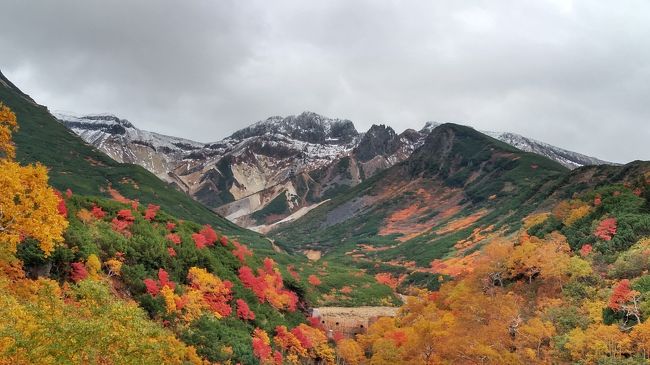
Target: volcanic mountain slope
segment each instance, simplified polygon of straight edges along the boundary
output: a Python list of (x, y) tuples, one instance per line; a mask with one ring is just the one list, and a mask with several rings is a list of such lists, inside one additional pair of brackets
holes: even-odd
[[(172, 182), (199, 201), (236, 223), (265, 232), (274, 228), (276, 223), (294, 220), (319, 204), (342, 193), (378, 172), (406, 159), (415, 149), (423, 144), (427, 136), (439, 123), (428, 123), (420, 132), (409, 129), (398, 135), (393, 129), (384, 125), (373, 125), (366, 133), (358, 133), (351, 121), (327, 118), (311, 112), (305, 112), (296, 116), (267, 118), (237, 132), (222, 141), (204, 144), (136, 129), (129, 121), (106, 115), (76, 117), (62, 114), (58, 116), (63, 124), (117, 161), (139, 164), (168, 182)], [(526, 151), (537, 153), (555, 160), (570, 168), (586, 164), (605, 163), (600, 160), (564, 150), (514, 134), (487, 132), (493, 136)]]
[(616, 165), (612, 163), (557, 147), (526, 137), (514, 133), (504, 132), (482, 132), (488, 135), (515, 147), (527, 152), (532, 152), (558, 162), (568, 168), (573, 169), (583, 166), (602, 165)]
[(574, 193), (584, 191), (603, 184), (625, 183), (630, 176), (641, 176), (650, 169), (650, 163), (636, 162), (623, 166), (599, 165), (570, 170), (556, 162), (536, 154), (522, 151), (468, 127), (452, 124), (443, 124), (434, 129), (421, 146), (406, 160), (374, 176), (336, 198), (321, 205), (296, 221), (282, 225), (273, 235), (277, 243), (289, 250), (319, 250), (325, 259), (343, 261), (373, 270), (381, 266), (388, 272), (396, 267), (413, 267), (428, 268), (435, 260), (452, 258), (462, 261), (463, 257), (471, 256), (481, 245), (492, 237), (510, 233), (521, 227), (522, 219), (532, 212), (548, 209), (559, 201), (571, 198)]
[[(185, 181), (189, 193), (200, 201), (240, 224), (255, 225), (258, 219), (250, 219), (249, 214), (260, 211), (257, 218), (286, 215), (308, 204), (308, 194), (315, 181), (310, 178), (309, 172), (330, 166), (337, 159), (348, 154), (355, 144), (358, 133), (350, 121), (325, 118), (312, 113), (304, 113), (300, 115), (285, 118), (273, 117), (255, 124), (234, 134), (225, 140), (207, 145), (205, 149), (187, 156), (177, 167), (174, 172)], [(269, 210), (261, 210), (270, 205)]]
[[(571, 170), (582, 166), (601, 165), (616, 165), (600, 159), (564, 149), (514, 133), (508, 132), (482, 131), (480, 132), (506, 143), (521, 150), (538, 154), (560, 163)], [(428, 121), (420, 132), (421, 134), (425, 135), (429, 133), (436, 127), (442, 124)]]
[(202, 143), (141, 130), (132, 125), (128, 120), (118, 118), (111, 115), (89, 115), (82, 118), (67, 114), (55, 113), (56, 118), (87, 142), (96, 147), (118, 162), (123, 163), (137, 164), (152, 172), (164, 180), (172, 182), (176, 182), (173, 175), (168, 173), (174, 169), (178, 161), (188, 154), (203, 147)]
[(536, 205), (551, 193), (558, 182), (568, 175), (569, 170), (561, 164), (533, 153), (524, 152), (468, 127), (452, 124), (443, 124), (434, 129), (426, 138), (423, 144), (408, 159), (378, 174), (338, 197), (318, 207), (296, 221), (281, 228), (274, 236), (289, 248), (322, 250), (338, 256), (345, 252), (405, 262), (414, 261), (419, 265), (427, 266), (432, 260), (442, 258), (456, 251), (471, 252), (481, 237), (516, 226), (523, 217), (535, 209)]

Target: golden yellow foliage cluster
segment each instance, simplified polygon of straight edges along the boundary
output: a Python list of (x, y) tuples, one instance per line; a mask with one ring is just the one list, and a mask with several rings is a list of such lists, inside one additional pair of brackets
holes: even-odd
[(14, 113), (6, 106), (0, 103), (0, 193), (0, 242), (5, 245), (9, 252), (15, 252), (18, 244), (24, 239), (28, 237), (38, 240), (43, 251), (47, 255), (52, 252), (54, 245), (62, 240), (62, 235), (68, 223), (66, 219), (58, 212), (59, 198), (55, 192), (48, 184), (47, 168), (39, 164), (22, 166), (14, 161), (15, 153), (15, 147), (12, 141), (12, 134), (17, 128), (16, 118)]

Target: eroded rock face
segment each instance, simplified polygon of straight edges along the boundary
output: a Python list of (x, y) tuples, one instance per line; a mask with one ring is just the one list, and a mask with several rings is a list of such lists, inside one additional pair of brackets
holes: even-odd
[(370, 160), (376, 156), (381, 155), (391, 155), (397, 152), (400, 147), (401, 143), (400, 139), (393, 129), (382, 124), (383, 125), (374, 125), (366, 132), (361, 140), (354, 150), (355, 155), (360, 161), (365, 162)]

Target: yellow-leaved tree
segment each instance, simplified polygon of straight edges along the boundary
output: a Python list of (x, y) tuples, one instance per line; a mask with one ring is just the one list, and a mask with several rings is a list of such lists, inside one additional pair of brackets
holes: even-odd
[(15, 146), (12, 140), (12, 133), (17, 131), (18, 127), (15, 114), (11, 111), (12, 110), (1, 102), (0, 103), (0, 158), (7, 159), (13, 159), (15, 156)]
[(14, 161), (15, 155), (15, 147), (12, 140), (12, 133), (17, 130), (16, 115), (6, 106), (0, 102), (0, 193), (0, 243), (4, 252), (15, 253), (18, 244), (25, 238), (30, 237), (38, 240), (45, 255), (50, 255), (56, 243), (62, 241), (62, 235), (68, 223), (65, 217), (59, 213), (59, 208), (60, 199), (54, 190), (48, 184), (47, 168), (39, 164), (23, 166)]

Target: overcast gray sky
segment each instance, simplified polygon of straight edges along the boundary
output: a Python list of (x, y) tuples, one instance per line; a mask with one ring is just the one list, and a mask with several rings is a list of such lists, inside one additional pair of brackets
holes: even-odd
[(395, 1), (379, 0), (275, 1), (62, 0), (52, 1), (0, 0), (0, 69), (21, 89), (52, 110), (65, 110), (79, 113), (110, 112), (130, 120), (140, 128), (207, 142), (219, 139), (255, 121), (271, 116), (296, 114), (305, 110), (352, 120), (360, 131), (375, 123), (387, 123), (399, 131), (409, 128), (419, 129), (427, 120), (461, 122), (481, 129), (516, 132), (569, 149), (618, 162), (650, 158), (650, 1), (573, 1), (567, 0), (539, 1)]

